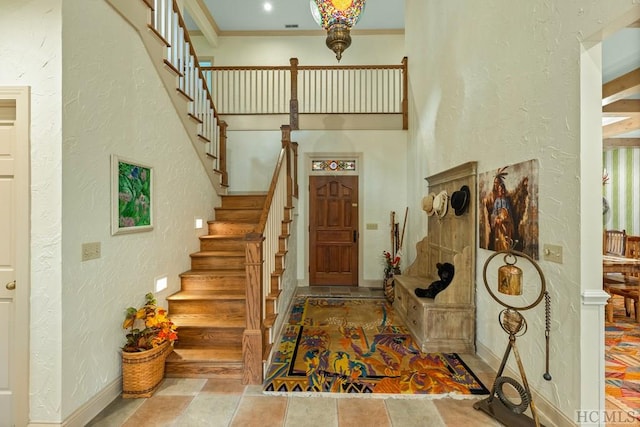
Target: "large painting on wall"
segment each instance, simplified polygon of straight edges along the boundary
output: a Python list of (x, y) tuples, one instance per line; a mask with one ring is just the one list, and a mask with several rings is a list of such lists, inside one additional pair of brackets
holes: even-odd
[(511, 248), (524, 253), (536, 260), (539, 259), (538, 194), (538, 161), (534, 159), (526, 162), (501, 167), (478, 175), (479, 205), (479, 244), (481, 248), (497, 251), (503, 251)]
[(112, 182), (111, 186), (112, 200), (112, 235), (150, 230), (153, 229), (153, 171), (152, 167), (116, 156), (111, 155), (111, 168)]

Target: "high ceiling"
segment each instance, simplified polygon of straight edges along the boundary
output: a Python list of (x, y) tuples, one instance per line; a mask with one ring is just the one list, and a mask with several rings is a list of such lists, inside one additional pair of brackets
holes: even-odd
[[(231, 32), (301, 31), (320, 30), (311, 14), (309, 0), (195, 0), (195, 2), (204, 4), (210, 12), (220, 32), (226, 33)], [(357, 25), (357, 30), (404, 30), (404, 0), (367, 0), (365, 10)], [(268, 2), (271, 6), (271, 11), (266, 11), (263, 6)]]
[[(289, 34), (294, 35), (311, 31), (322, 32), (311, 16), (309, 0), (185, 0), (185, 21), (189, 30), (220, 36), (242, 34)], [(603, 119), (603, 147), (608, 148), (619, 146), (633, 146), (640, 147), (640, 21), (631, 26), (623, 29), (603, 41), (603, 95), (609, 99), (602, 102), (605, 113)], [(367, 0), (364, 12), (355, 29), (363, 32), (404, 31), (404, 0)], [(622, 81), (618, 79), (634, 70), (638, 71)], [(271, 3), (271, 11), (265, 11), (264, 3)], [(614, 90), (618, 95), (609, 92)]]

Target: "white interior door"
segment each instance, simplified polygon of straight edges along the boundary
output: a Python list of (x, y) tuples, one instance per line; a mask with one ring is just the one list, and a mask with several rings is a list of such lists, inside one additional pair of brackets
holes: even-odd
[(12, 88), (0, 87), (0, 415), (0, 427), (24, 426), (28, 423), (28, 293), (28, 247), (29, 195), (28, 176), (29, 142), (28, 134), (29, 124), (29, 88)]

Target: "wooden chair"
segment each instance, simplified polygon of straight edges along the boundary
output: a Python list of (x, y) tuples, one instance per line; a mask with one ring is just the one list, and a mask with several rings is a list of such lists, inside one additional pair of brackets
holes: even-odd
[[(612, 297), (615, 295), (621, 296), (625, 298), (625, 308), (627, 316), (630, 316), (632, 302), (636, 320), (640, 324), (639, 296), (640, 298), (640, 273), (626, 273), (622, 275), (623, 279), (622, 282), (603, 280), (603, 289)], [(624, 256), (630, 258), (640, 258), (640, 236), (626, 236)], [(607, 321), (613, 322), (613, 305), (610, 300), (605, 307), (606, 311)]]
[(606, 254), (621, 256), (625, 256), (625, 246), (626, 248), (627, 235), (625, 230), (605, 230), (603, 238), (603, 253)]
[[(626, 230), (604, 230), (603, 235), (603, 254), (608, 255), (625, 256), (625, 252), (627, 236)], [(603, 283), (620, 283), (624, 281), (624, 279), (620, 273), (610, 273), (603, 276)]]

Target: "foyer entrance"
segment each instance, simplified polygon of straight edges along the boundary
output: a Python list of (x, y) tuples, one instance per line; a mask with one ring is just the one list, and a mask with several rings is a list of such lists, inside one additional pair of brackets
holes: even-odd
[(359, 240), (358, 219), (358, 176), (352, 175), (311, 175), (309, 179), (309, 285), (314, 286), (358, 286), (358, 244)]

